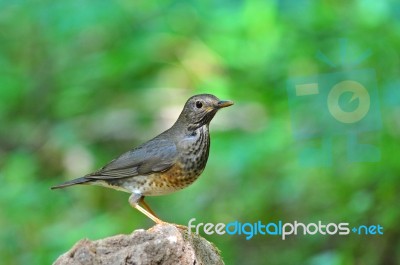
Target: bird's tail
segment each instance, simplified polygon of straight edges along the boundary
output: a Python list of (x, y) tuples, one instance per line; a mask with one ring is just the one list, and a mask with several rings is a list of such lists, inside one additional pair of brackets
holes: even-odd
[(63, 183), (55, 186), (51, 187), (52, 191), (54, 189), (59, 189), (75, 185), (81, 184), (85, 184), (92, 181), (90, 179), (83, 177), (80, 178), (74, 179)]

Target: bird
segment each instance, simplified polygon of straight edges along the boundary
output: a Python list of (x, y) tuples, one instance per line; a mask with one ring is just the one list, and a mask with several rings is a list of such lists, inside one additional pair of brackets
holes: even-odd
[(211, 121), (219, 110), (233, 105), (234, 101), (222, 100), (211, 94), (200, 94), (192, 96), (188, 99), (175, 123), (168, 129), (152, 139), (124, 153), (96, 171), (83, 176), (52, 187), (50, 189), (59, 189), (77, 185), (95, 185), (130, 193), (129, 204), (156, 223), (161, 224), (166, 222), (161, 220), (144, 200), (145, 196), (158, 196), (170, 194), (191, 185), (202, 173), (208, 160), (210, 147), (210, 139), (209, 126)]

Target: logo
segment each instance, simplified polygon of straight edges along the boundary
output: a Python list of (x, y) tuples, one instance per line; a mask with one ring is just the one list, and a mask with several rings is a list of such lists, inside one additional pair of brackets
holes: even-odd
[(335, 141), (340, 140), (345, 143), (347, 162), (372, 162), (380, 160), (380, 150), (377, 145), (378, 133), (382, 126), (375, 70), (366, 68), (361, 70), (355, 67), (371, 55), (369, 50), (353, 60), (346, 60), (347, 41), (341, 40), (341, 64), (335, 64), (321, 52), (317, 53), (317, 58), (336, 70), (334, 72), (302, 77), (294, 77), (287, 81), (287, 90), (294, 138), (299, 148), (299, 156), (300, 164), (307, 166), (331, 166), (334, 159), (332, 155)]
[(264, 223), (260, 221), (253, 223), (242, 223), (238, 221), (233, 221), (226, 224), (222, 223), (215, 224), (211, 223), (203, 223), (193, 224), (197, 220), (193, 217), (188, 223), (188, 230), (189, 234), (194, 233), (199, 234), (204, 233), (208, 235), (228, 235), (232, 236), (236, 235), (240, 236), (244, 236), (247, 241), (257, 235), (266, 236), (279, 236), (282, 240), (286, 240), (289, 236), (308, 235), (316, 235), (331, 236), (336, 235), (343, 236), (348, 235), (351, 233), (359, 235), (383, 235), (383, 227), (380, 225), (363, 225), (351, 227), (349, 223), (345, 222), (339, 223), (331, 223), (325, 224), (321, 221), (306, 224), (295, 221), (292, 223), (284, 223), (283, 221)]

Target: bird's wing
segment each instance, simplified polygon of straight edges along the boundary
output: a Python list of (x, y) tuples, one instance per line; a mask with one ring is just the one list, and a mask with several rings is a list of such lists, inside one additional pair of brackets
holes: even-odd
[(123, 154), (119, 157), (115, 159), (99, 170), (84, 177), (94, 179), (101, 179), (105, 180), (132, 177), (140, 175), (145, 175), (157, 172), (162, 172), (171, 168), (176, 161), (178, 156), (176, 145), (172, 141), (156, 138), (134, 149)]

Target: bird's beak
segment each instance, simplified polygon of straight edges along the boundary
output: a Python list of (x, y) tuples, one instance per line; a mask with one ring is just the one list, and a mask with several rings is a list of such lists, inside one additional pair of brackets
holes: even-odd
[(217, 104), (217, 108), (219, 109), (223, 108), (228, 107), (234, 104), (234, 102), (232, 101), (227, 100), (229, 101), (219, 101)]

